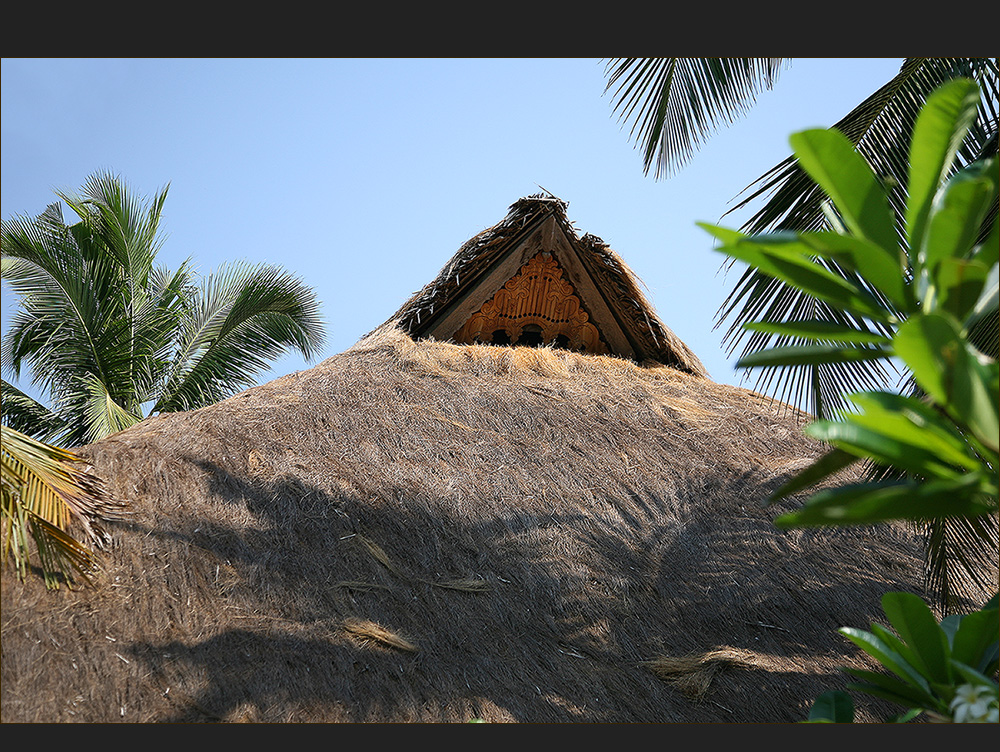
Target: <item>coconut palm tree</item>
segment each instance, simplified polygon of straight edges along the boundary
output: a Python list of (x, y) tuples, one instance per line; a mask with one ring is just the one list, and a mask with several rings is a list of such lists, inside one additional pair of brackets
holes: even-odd
[[(644, 169), (660, 179), (682, 168), (717, 127), (732, 122), (751, 106), (758, 92), (772, 87), (789, 61), (781, 58), (674, 58), (640, 59), (617, 58), (606, 64), (607, 90), (614, 90), (614, 109), (624, 121), (632, 123), (631, 134), (642, 147)], [(890, 201), (899, 219), (905, 207), (910, 137), (917, 114), (931, 92), (948, 80), (964, 76), (976, 80), (984, 93), (977, 116), (959, 150), (955, 171), (980, 158), (998, 154), (998, 66), (996, 58), (906, 58), (898, 74), (833, 126), (851, 141), (889, 188)], [(781, 345), (804, 344), (799, 339), (744, 329), (742, 325), (756, 321), (818, 320), (867, 327), (871, 322), (852, 320), (757, 270), (751, 268), (741, 275), (718, 312), (717, 325), (727, 325), (724, 342), (730, 353), (737, 352), (744, 357)], [(765, 201), (741, 229), (750, 234), (776, 230), (811, 231), (830, 228), (824, 194), (791, 156), (752, 183), (731, 212)], [(846, 406), (843, 395), (854, 390), (879, 388), (893, 377), (884, 364), (866, 362), (761, 369), (758, 388), (804, 408), (820, 417), (831, 417)], [(985, 351), (996, 354), (998, 325), (995, 318), (980, 326), (972, 339)], [(984, 226), (996, 217), (996, 203)]]
[(36, 386), (52, 398), (47, 407), (4, 380), (2, 384), (3, 423), (33, 437), (68, 447), (89, 443), (123, 429), (154, 413), (197, 408), (217, 401), (253, 384), (255, 376), (280, 354), (293, 349), (312, 359), (325, 339), (314, 292), (278, 266), (233, 263), (204, 278), (198, 278), (187, 261), (173, 272), (154, 265), (162, 243), (158, 228), (168, 188), (161, 189), (149, 200), (139, 197), (116, 175), (100, 172), (89, 178), (79, 195), (56, 194), (79, 218), (74, 224), (65, 223), (58, 202), (36, 218), (16, 218), (2, 223), (2, 276), (19, 298), (20, 306), (0, 347), (3, 369), (18, 376), (26, 365)]

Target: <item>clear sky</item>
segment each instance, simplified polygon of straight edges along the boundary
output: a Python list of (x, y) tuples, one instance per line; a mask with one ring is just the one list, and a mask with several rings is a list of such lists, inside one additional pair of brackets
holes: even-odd
[[(342, 351), (387, 319), (413, 293), (431, 279), (467, 239), (501, 220), (517, 198), (545, 190), (568, 202), (568, 215), (579, 233), (599, 235), (637, 272), (662, 320), (696, 352), (716, 381), (739, 385), (741, 377), (723, 350), (714, 315), (739, 274), (720, 272), (721, 260), (698, 220), (736, 227), (750, 214), (723, 215), (741, 191), (789, 154), (787, 135), (802, 128), (830, 126), (898, 72), (902, 58), (795, 59), (744, 118), (713, 136), (688, 166), (668, 180), (643, 175), (640, 154), (613, 112), (611, 94), (605, 94), (604, 62), (597, 59), (2, 59), (2, 217), (37, 215), (55, 200), (54, 190), (76, 191), (94, 171), (117, 172), (136, 190), (147, 195), (170, 183), (163, 224), (167, 239), (158, 261), (172, 269), (190, 257), (205, 274), (234, 259), (280, 264), (316, 288), (328, 329), (328, 345), (320, 360)], [(309, 366), (289, 355), (260, 377), (261, 382)], [(3, 332), (16, 298), (3, 288)]]

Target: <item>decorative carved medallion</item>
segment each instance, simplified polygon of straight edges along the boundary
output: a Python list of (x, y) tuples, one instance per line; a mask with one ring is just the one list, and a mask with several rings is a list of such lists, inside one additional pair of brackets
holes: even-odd
[(588, 313), (584, 311), (572, 285), (563, 278), (563, 270), (552, 255), (542, 252), (533, 257), (489, 300), (474, 314), (454, 336), (456, 343), (552, 345), (589, 353), (606, 354), (608, 351), (596, 327), (590, 322)]

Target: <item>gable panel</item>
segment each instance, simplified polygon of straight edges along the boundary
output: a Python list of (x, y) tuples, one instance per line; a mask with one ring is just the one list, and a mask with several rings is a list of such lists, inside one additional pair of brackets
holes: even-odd
[(453, 338), (459, 344), (481, 343), (554, 345), (577, 351), (606, 355), (608, 349), (571, 285), (565, 278), (564, 270), (550, 253), (542, 252), (533, 257), (464, 324)]

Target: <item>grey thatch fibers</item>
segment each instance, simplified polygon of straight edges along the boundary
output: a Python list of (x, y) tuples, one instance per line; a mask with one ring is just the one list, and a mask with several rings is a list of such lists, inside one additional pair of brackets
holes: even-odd
[(310, 370), (282, 378), (202, 410), (156, 417), (82, 451), (116, 495), (130, 503), (131, 518), (115, 525), (102, 576), (91, 587), (47, 593), (37, 577), (23, 584), (7, 569), (2, 578), (2, 721), (284, 721), (771, 722), (800, 720), (819, 691), (845, 685), (837, 667), (862, 661), (835, 628), (866, 625), (880, 616), (879, 598), (887, 589), (919, 589), (921, 555), (916, 540), (902, 527), (779, 532), (760, 503), (778, 483), (820, 451), (801, 435), (799, 417), (754, 394), (669, 367), (643, 367), (621, 359), (552, 350), (419, 342), (389, 327)]

